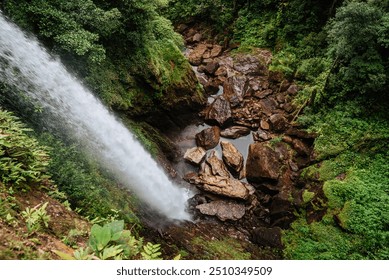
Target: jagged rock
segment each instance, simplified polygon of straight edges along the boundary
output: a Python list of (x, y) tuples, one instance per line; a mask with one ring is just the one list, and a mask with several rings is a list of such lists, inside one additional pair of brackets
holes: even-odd
[(221, 77), (226, 77), (228, 73), (226, 67), (224, 66), (219, 66), (219, 67), (214, 74), (216, 76), (220, 78)]
[(200, 42), (202, 39), (202, 35), (200, 33), (196, 33), (193, 37), (192, 41), (195, 42)]
[(266, 144), (258, 142), (249, 145), (249, 150), (247, 159), (246, 164), (246, 176), (249, 181), (260, 182), (264, 179), (271, 179), (275, 180), (279, 177), (281, 170), (282, 165), (280, 161), (278, 153)]
[(308, 146), (304, 144), (301, 140), (297, 139), (293, 139), (292, 145), (294, 150), (296, 151), (298, 155), (303, 156), (309, 156), (310, 154), (310, 150)]
[(262, 111), (265, 115), (270, 116), (272, 115), (277, 108), (278, 104), (277, 103), (273, 97), (270, 96), (260, 100), (259, 103), (262, 109)]
[(242, 204), (237, 203), (233, 202), (230, 202), (219, 200), (215, 201), (213, 201), (209, 203), (197, 205), (196, 208), (203, 214), (217, 217), (222, 221), (231, 220), (235, 221), (241, 219), (245, 214), (245, 206)]
[(212, 126), (214, 127), (207, 128), (196, 134), (195, 139), (196, 137), (196, 142), (197, 146), (205, 148), (206, 150), (211, 149), (217, 146), (219, 142), (220, 136), (220, 129), (216, 126)]
[(273, 93), (273, 90), (271, 89), (265, 89), (267, 90), (257, 91), (255, 92), (254, 96), (260, 99), (264, 98), (268, 96)]
[(188, 161), (197, 165), (198, 165), (204, 160), (206, 153), (206, 151), (201, 147), (195, 147), (187, 150), (184, 155), (184, 159), (188, 160)]
[(207, 63), (205, 67), (204, 68), (204, 73), (208, 74), (209, 75), (214, 75), (216, 71), (219, 67), (219, 63), (216, 61), (212, 61), (208, 63)]
[(210, 155), (207, 159), (206, 161), (210, 168), (211, 174), (217, 176), (226, 177), (230, 177), (230, 175), (225, 165), (222, 160), (218, 158), (217, 153), (216, 151), (212, 151)]
[(260, 123), (260, 127), (264, 130), (269, 130), (270, 128), (270, 126), (268, 122), (264, 120), (261, 120)]
[(211, 79), (210, 78), (203, 86), (205, 91), (208, 95), (212, 95), (216, 94), (219, 90), (219, 86), (215, 80)]
[(294, 112), (292, 111), (295, 109), (293, 105), (289, 103), (285, 103), (287, 104), (284, 104), (283, 109), (288, 113)]
[(273, 138), (265, 131), (261, 129), (258, 129), (258, 131), (253, 133), (253, 140), (255, 141), (264, 142), (262, 141), (267, 141)]
[(224, 91), (223, 95), (224, 95), (229, 102), (230, 102), (231, 106), (236, 106), (243, 101), (243, 99), (248, 91), (249, 87), (248, 79), (244, 76), (234, 76), (227, 78), (223, 85)]
[(233, 126), (221, 131), (221, 135), (222, 137), (234, 139), (239, 138), (239, 137), (248, 135), (250, 133), (250, 129), (246, 127), (240, 126)]
[(218, 45), (214, 45), (211, 51), (211, 56), (212, 58), (217, 57), (221, 55), (223, 50), (222, 47), (223, 46)]
[(191, 173), (186, 175), (184, 179), (191, 183), (196, 185), (199, 189), (210, 192), (215, 194), (232, 198), (235, 198), (247, 200), (249, 196), (249, 191), (242, 182), (238, 180), (233, 178), (229, 178), (218, 176), (214, 176), (202, 174), (196, 176), (196, 174)]
[(231, 120), (232, 115), (231, 114), (231, 108), (230, 103), (222, 96), (218, 96), (215, 100), (206, 110), (205, 120), (211, 122), (215, 122), (219, 125), (222, 126), (226, 123)]
[(297, 129), (298, 128), (291, 127), (284, 133), (287, 135), (302, 139), (313, 139), (317, 137), (317, 134), (315, 133), (310, 133), (306, 131)]
[(282, 233), (281, 228), (277, 227), (272, 228), (260, 227), (255, 229), (254, 229), (252, 234), (252, 238), (254, 242), (262, 246), (266, 246), (279, 248), (283, 248), (282, 242), (281, 239)]
[(204, 54), (207, 50), (207, 46), (203, 44), (200, 44), (194, 48), (190, 53), (188, 57), (189, 62), (193, 65), (196, 66), (200, 65), (202, 62), (203, 56)]
[(262, 65), (262, 64), (257, 57), (250, 55), (239, 55), (235, 57), (234, 62), (234, 69), (239, 72), (247, 76), (257, 76), (266, 75), (267, 70), (266, 66)]
[(270, 120), (273, 129), (278, 132), (286, 129), (288, 124), (285, 118), (282, 114), (275, 114), (271, 116), (269, 120)]
[(243, 168), (243, 165), (244, 159), (242, 155), (232, 143), (225, 141), (221, 141), (222, 152), (222, 156), (223, 160), (229, 169), (231, 170), (232, 174), (239, 175)]

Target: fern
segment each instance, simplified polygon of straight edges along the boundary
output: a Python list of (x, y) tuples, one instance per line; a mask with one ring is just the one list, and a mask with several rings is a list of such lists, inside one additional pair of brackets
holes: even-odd
[(162, 260), (162, 258), (158, 258), (161, 256), (160, 247), (162, 245), (158, 244), (153, 244), (150, 242), (149, 242), (144, 246), (143, 247), (143, 252), (141, 252), (142, 258), (145, 260)]

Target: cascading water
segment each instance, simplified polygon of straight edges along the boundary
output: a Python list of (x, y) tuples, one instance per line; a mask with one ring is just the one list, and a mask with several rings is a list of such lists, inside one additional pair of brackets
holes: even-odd
[(51, 57), (43, 47), (34, 38), (30, 38), (15, 25), (7, 20), (0, 11), (0, 81), (14, 86), (28, 97), (34, 104), (39, 106), (53, 116), (51, 125), (59, 126), (69, 133), (100, 161), (103, 166), (111, 171), (122, 184), (128, 187), (142, 200), (159, 212), (172, 219), (190, 219), (189, 214), (185, 211), (186, 202), (190, 195), (189, 191), (174, 185), (163, 172), (152, 158), (134, 138), (132, 134), (84, 87), (76, 78), (69, 74), (60, 61)]

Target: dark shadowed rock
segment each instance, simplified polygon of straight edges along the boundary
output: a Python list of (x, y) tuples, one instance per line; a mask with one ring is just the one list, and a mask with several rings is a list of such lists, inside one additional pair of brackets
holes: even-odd
[(220, 136), (220, 129), (216, 126), (212, 126), (214, 127), (207, 128), (196, 134), (195, 139), (196, 137), (196, 142), (197, 146), (205, 148), (206, 150), (211, 149), (217, 146), (219, 142)]
[(239, 175), (243, 168), (243, 164), (244, 160), (242, 155), (232, 143), (225, 141), (221, 141), (222, 153), (222, 157), (224, 161), (227, 166), (231, 171), (233, 175)]
[(185, 159), (192, 163), (196, 165), (198, 165), (204, 160), (206, 153), (206, 151), (201, 147), (195, 147), (187, 150), (184, 155), (184, 159)]
[(210, 169), (212, 175), (224, 177), (230, 177), (230, 175), (225, 165), (221, 159), (217, 156), (217, 152), (216, 151), (212, 151), (209, 157), (207, 158), (206, 163), (209, 165)]
[(230, 103), (222, 96), (218, 96), (215, 100), (206, 110), (205, 120), (209, 122), (215, 122), (219, 125), (222, 126), (226, 123), (231, 120), (232, 115), (231, 114), (231, 108)]
[(194, 48), (190, 53), (188, 57), (189, 62), (193, 65), (197, 66), (201, 64), (204, 53), (207, 51), (207, 46), (203, 44), (200, 44)]
[(213, 79), (209, 79), (203, 86), (205, 91), (208, 95), (212, 95), (216, 94), (219, 90), (219, 86), (217, 82)]
[(280, 248), (280, 249), (283, 247), (281, 239), (282, 233), (281, 228), (277, 227), (272, 228), (260, 227), (255, 229), (254, 229), (252, 233), (252, 238), (254, 242), (262, 246), (266, 246)]
[(245, 214), (245, 205), (234, 202), (218, 200), (217, 201), (213, 201), (209, 203), (197, 205), (196, 208), (203, 214), (217, 217), (222, 221), (231, 220), (235, 221), (241, 219)]
[(250, 129), (246, 127), (240, 126), (233, 126), (221, 131), (221, 135), (222, 137), (234, 139), (239, 138), (239, 137), (248, 135), (250, 133)]
[(219, 63), (216, 61), (212, 61), (208, 63), (207, 63), (205, 67), (204, 68), (204, 73), (208, 74), (209, 75), (214, 75), (216, 71), (219, 67)]
[(264, 179), (271, 179), (275, 180), (279, 177), (282, 165), (280, 161), (279, 156), (272, 148), (265, 144), (258, 142), (249, 145), (249, 150), (246, 165), (246, 176), (249, 181), (260, 182)]
[(272, 125), (272, 127), (274, 130), (278, 132), (282, 131), (286, 129), (288, 124), (286, 119), (285, 118), (282, 114), (273, 114), (269, 119)]
[(191, 173), (186, 175), (184, 179), (191, 183), (196, 185), (199, 189), (219, 195), (234, 198), (242, 199), (247, 200), (249, 196), (249, 191), (242, 182), (236, 179), (232, 178), (228, 178), (219, 176), (215, 176), (203, 174), (198, 175)]
[(296, 151), (298, 155), (303, 156), (308, 156), (310, 155), (310, 151), (309, 147), (300, 140), (298, 139), (293, 139), (292, 145), (294, 150)]

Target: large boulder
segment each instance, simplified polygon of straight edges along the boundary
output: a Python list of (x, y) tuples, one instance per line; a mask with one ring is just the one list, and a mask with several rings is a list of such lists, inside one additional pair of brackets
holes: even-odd
[(204, 44), (200, 44), (194, 48), (190, 53), (188, 57), (189, 62), (193, 65), (196, 66), (200, 65), (202, 62), (203, 56), (204, 54), (207, 50), (207, 46)]
[(219, 217), (218, 218), (222, 221), (231, 220), (235, 221), (241, 219), (245, 214), (245, 206), (242, 204), (234, 202), (228, 201), (219, 200), (215, 201), (211, 201), (213, 202), (197, 205), (196, 207), (202, 214)]
[(233, 175), (239, 175), (242, 170), (243, 170), (243, 165), (244, 159), (242, 155), (238, 150), (232, 143), (225, 141), (221, 141), (222, 153), (222, 157), (225, 163), (230, 170)]
[(216, 194), (222, 196), (239, 199), (247, 200), (249, 197), (249, 191), (243, 183), (236, 179), (232, 178), (228, 178), (219, 176), (215, 176), (203, 174), (197, 175), (193, 173), (189, 173), (191, 174), (186, 175), (184, 179), (191, 183), (196, 185), (199, 189)]
[(272, 125), (272, 128), (276, 131), (278, 132), (286, 130), (288, 123), (284, 116), (281, 114), (273, 114), (269, 119)]
[(249, 146), (249, 150), (247, 159), (246, 164), (246, 176), (249, 181), (256, 182), (260, 182), (264, 179), (278, 180), (281, 171), (282, 163), (278, 154), (278, 153), (269, 146), (263, 143), (259, 142), (255, 142)]
[(216, 123), (220, 126), (222, 126), (231, 120), (232, 116), (231, 112), (231, 108), (230, 103), (222, 96), (218, 96), (214, 101), (206, 110), (205, 117), (205, 121)]
[(241, 126), (233, 126), (228, 128), (227, 128), (220, 133), (221, 136), (227, 138), (235, 139), (241, 137), (241, 136), (245, 136), (249, 134), (251, 130), (249, 128)]
[(218, 45), (214, 45), (211, 51), (211, 54), (210, 54), (212, 58), (217, 57), (221, 55), (223, 50), (222, 46)]
[(219, 63), (216, 61), (212, 61), (208, 62), (205, 66), (203, 70), (207, 75), (214, 75), (217, 70), (219, 67)]
[(258, 76), (265, 75), (267, 74), (267, 70), (266, 66), (262, 64), (258, 58), (249, 54), (245, 55), (237, 55), (234, 59), (234, 69), (239, 72), (247, 76)]
[(207, 128), (198, 133), (197, 133), (195, 137), (197, 146), (202, 147), (207, 150), (215, 147), (218, 145), (220, 137), (220, 129), (216, 126), (212, 126), (214, 127)]
[(206, 152), (204, 148), (200, 147), (195, 147), (187, 150), (184, 155), (184, 159), (185, 159), (192, 163), (196, 165), (199, 165), (204, 159), (206, 155)]
[(225, 165), (222, 160), (218, 158), (217, 153), (216, 151), (212, 151), (209, 157), (207, 158), (206, 163), (209, 165), (210, 169), (212, 175), (224, 177), (230, 177), (230, 175)]
[(234, 76), (227, 78), (223, 85), (224, 90), (223, 94), (233, 107), (239, 105), (242, 101), (249, 89), (249, 84), (248, 79), (244, 76)]

